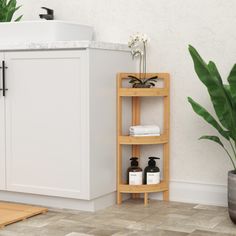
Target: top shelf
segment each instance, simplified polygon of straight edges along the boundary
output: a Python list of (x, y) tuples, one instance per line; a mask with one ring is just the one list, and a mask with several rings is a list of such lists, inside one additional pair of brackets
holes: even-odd
[[(117, 76), (117, 86), (118, 96), (121, 97), (168, 97), (169, 95), (169, 81), (170, 75), (167, 73), (149, 73), (143, 74), (142, 72), (141, 76), (139, 73), (119, 73)], [(146, 78), (150, 78), (156, 76), (158, 77), (158, 83), (157, 81), (158, 85), (160, 80), (163, 87), (161, 88), (156, 87), (152, 88), (129, 88), (123, 87), (123, 81), (131, 78), (127, 77), (131, 75), (137, 77)]]
[(119, 96), (136, 97), (142, 96), (146, 97), (157, 96), (168, 96), (168, 90), (164, 88), (121, 88), (119, 91)]

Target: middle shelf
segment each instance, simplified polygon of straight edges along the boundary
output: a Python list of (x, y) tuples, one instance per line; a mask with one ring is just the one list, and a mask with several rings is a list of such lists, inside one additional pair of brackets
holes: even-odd
[(120, 144), (129, 145), (140, 145), (157, 144), (163, 144), (168, 142), (168, 136), (165, 134), (163, 134), (159, 136), (144, 136), (140, 137), (130, 136), (129, 135), (125, 136), (119, 136), (119, 142)]

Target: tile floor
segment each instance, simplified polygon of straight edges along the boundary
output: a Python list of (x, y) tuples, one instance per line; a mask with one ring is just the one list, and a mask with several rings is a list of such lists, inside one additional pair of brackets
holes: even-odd
[(172, 202), (151, 201), (149, 206), (145, 207), (140, 200), (128, 200), (120, 206), (116, 205), (94, 213), (51, 209), (47, 214), (37, 216), (21, 222), (10, 225), (0, 231), (0, 236), (93, 236), (128, 236), (141, 235), (148, 236), (152, 235), (157, 236), (218, 236), (222, 235), (229, 236), (236, 235), (236, 225), (233, 225), (228, 217), (227, 208), (192, 204)]

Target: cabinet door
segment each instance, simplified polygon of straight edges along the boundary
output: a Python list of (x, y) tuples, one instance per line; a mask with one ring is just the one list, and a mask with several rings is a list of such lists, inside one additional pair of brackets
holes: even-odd
[[(6, 186), (5, 169), (5, 106), (4, 99), (2, 91), (0, 91), (0, 190), (4, 190)], [(2, 82), (2, 68), (0, 68), (0, 87), (1, 89), (3, 85)], [(4, 56), (3, 53), (0, 53), (0, 66), (2, 66), (2, 61), (4, 60)]]
[(8, 68), (6, 76), (8, 89), (6, 99), (6, 152), (7, 174), (7, 189), (13, 191), (74, 198), (87, 199), (89, 191), (88, 168), (89, 161), (88, 142), (88, 58), (86, 49), (76, 51), (58, 51), (12, 52), (6, 53), (5, 58)]

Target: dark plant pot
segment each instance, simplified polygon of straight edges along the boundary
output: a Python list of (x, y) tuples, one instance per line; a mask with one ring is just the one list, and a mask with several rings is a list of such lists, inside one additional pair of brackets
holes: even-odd
[(236, 171), (234, 170), (228, 172), (228, 209), (229, 215), (233, 223), (236, 224)]
[(134, 83), (133, 88), (150, 88), (151, 86), (152, 85), (142, 84), (135, 84)]

